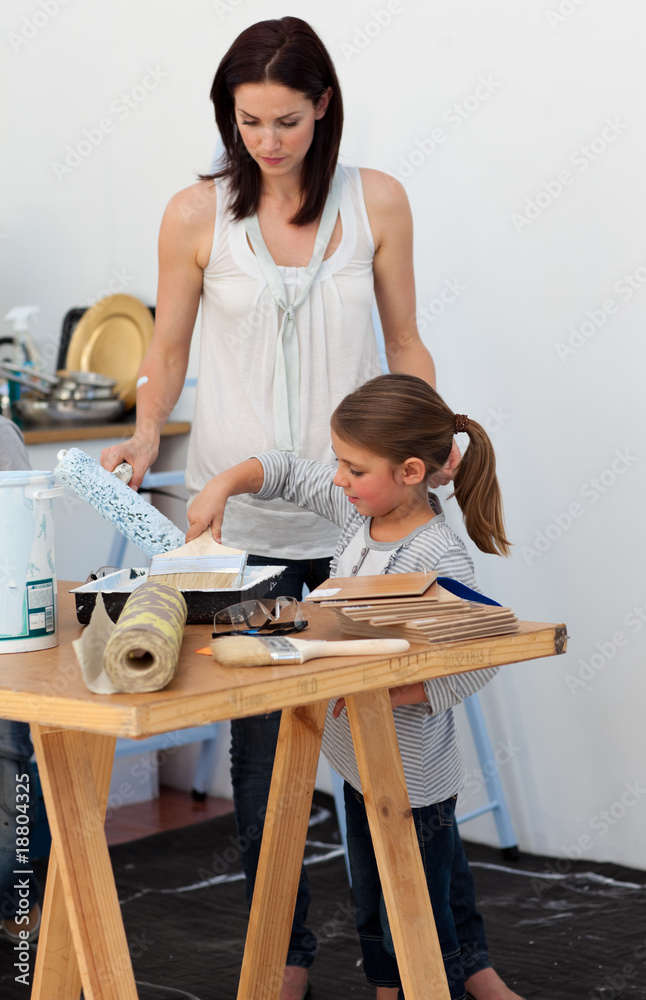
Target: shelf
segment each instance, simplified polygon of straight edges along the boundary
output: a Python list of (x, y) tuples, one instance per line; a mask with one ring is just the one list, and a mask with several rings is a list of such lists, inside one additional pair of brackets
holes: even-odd
[[(23, 430), (25, 444), (30, 445), (48, 443), (68, 442), (86, 440), (111, 439), (124, 439), (129, 438), (134, 434), (135, 428), (134, 422), (121, 422), (111, 424), (67, 427), (62, 426)], [(164, 427), (161, 433), (161, 437), (166, 437), (186, 435), (190, 433), (191, 425), (189, 421), (170, 421)]]

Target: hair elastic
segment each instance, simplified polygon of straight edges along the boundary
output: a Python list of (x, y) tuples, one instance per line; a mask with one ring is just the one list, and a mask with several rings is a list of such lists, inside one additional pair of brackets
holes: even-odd
[(454, 419), (454, 424), (456, 433), (466, 432), (469, 424), (469, 419), (467, 415), (459, 414), (455, 414)]

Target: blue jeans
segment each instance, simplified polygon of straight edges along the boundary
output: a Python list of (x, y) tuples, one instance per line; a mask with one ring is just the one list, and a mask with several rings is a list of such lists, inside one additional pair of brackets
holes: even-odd
[[(35, 822), (36, 798), (34, 773), (30, 761), (33, 751), (28, 724), (0, 719), (0, 919), (14, 919), (19, 909), (19, 900), (16, 887), (19, 883), (28, 882), (29, 896), (29, 910), (38, 902), (38, 886), (33, 876), (23, 876), (15, 872), (28, 870), (31, 866), (17, 863), (16, 852), (17, 846), (16, 825), (27, 817), (31, 834)], [(22, 774), (28, 776), (29, 793), (25, 793), (23, 786), (27, 786), (27, 782), (18, 780)], [(27, 806), (26, 810), (18, 809), (18, 805)], [(23, 797), (29, 795), (28, 801)]]
[[(242, 863), (246, 879), (248, 903), (251, 903), (258, 863), (262, 833), (273, 767), (281, 713), (275, 712), (268, 715), (233, 720), (231, 724), (231, 773), (236, 821)], [(329, 559), (301, 560), (289, 560), (249, 555), (248, 565), (274, 565), (278, 563), (287, 567), (280, 580), (266, 596), (271, 599), (280, 596), (302, 597), (304, 583), (311, 590), (329, 577)], [(305, 925), (311, 895), (305, 871), (302, 867), (286, 964), (309, 967), (313, 964), (317, 938)]]
[[(450, 992), (451, 1000), (465, 1000), (464, 979), (489, 964), (482, 920), (475, 908), (475, 894), (472, 878), (459, 836), (454, 816), (456, 797), (433, 805), (412, 809), (421, 854)], [(345, 782), (344, 786), (349, 854), (354, 896), (357, 912), (356, 918), (363, 955), (365, 975), (372, 985), (399, 989), (399, 997), (404, 998), (364, 803), (362, 795)]]

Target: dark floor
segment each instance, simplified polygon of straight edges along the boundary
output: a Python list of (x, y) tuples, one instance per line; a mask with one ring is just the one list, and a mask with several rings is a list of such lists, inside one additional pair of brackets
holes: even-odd
[[(465, 843), (477, 883), (479, 905), (485, 917), (492, 957), (500, 973), (528, 1000), (632, 1000), (646, 997), (646, 873), (609, 865), (574, 863), (523, 854), (518, 862), (504, 862), (498, 850)], [(115, 876), (141, 1000), (231, 1000), (235, 999), (246, 924), (246, 903), (237, 855), (233, 818), (231, 813), (111, 847)], [(374, 991), (364, 983), (353, 921), (352, 903), (331, 798), (317, 792), (306, 852), (313, 896), (309, 923), (321, 943), (312, 975), (312, 1000), (374, 997)], [(0, 943), (0, 999), (28, 998), (30, 988), (14, 982), (12, 946), (4, 939)], [(187, 796), (179, 801), (175, 816), (198, 817)]]

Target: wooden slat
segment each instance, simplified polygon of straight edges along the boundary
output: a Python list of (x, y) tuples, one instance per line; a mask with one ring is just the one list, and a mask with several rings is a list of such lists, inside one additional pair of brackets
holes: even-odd
[(282, 715), (257, 875), (255, 885), (237, 1000), (278, 1000), (283, 978), (305, 844), (327, 705), (325, 701), (284, 711)]
[(346, 703), (368, 818), (404, 994), (416, 1000), (450, 1000), (449, 992), (409, 801), (388, 691), (382, 689), (348, 697)]
[[(138, 1000), (134, 978), (103, 826), (105, 809), (107, 764), (114, 749), (114, 740), (103, 740), (103, 747), (96, 743), (97, 738), (78, 732), (33, 725), (32, 732), (57, 862), (52, 892), (57, 898), (47, 923), (46, 934), (51, 951), (44, 960), (47, 969), (38, 969), (39, 992), (43, 1000), (76, 999), (76, 981), (69, 958), (69, 932), (73, 940), (85, 1000)], [(60, 894), (61, 885), (67, 911), (68, 930), (62, 917)], [(48, 977), (50, 972), (58, 978), (58, 988), (69, 992), (56, 994)], [(54, 919), (61, 920), (62, 927), (54, 928)]]

